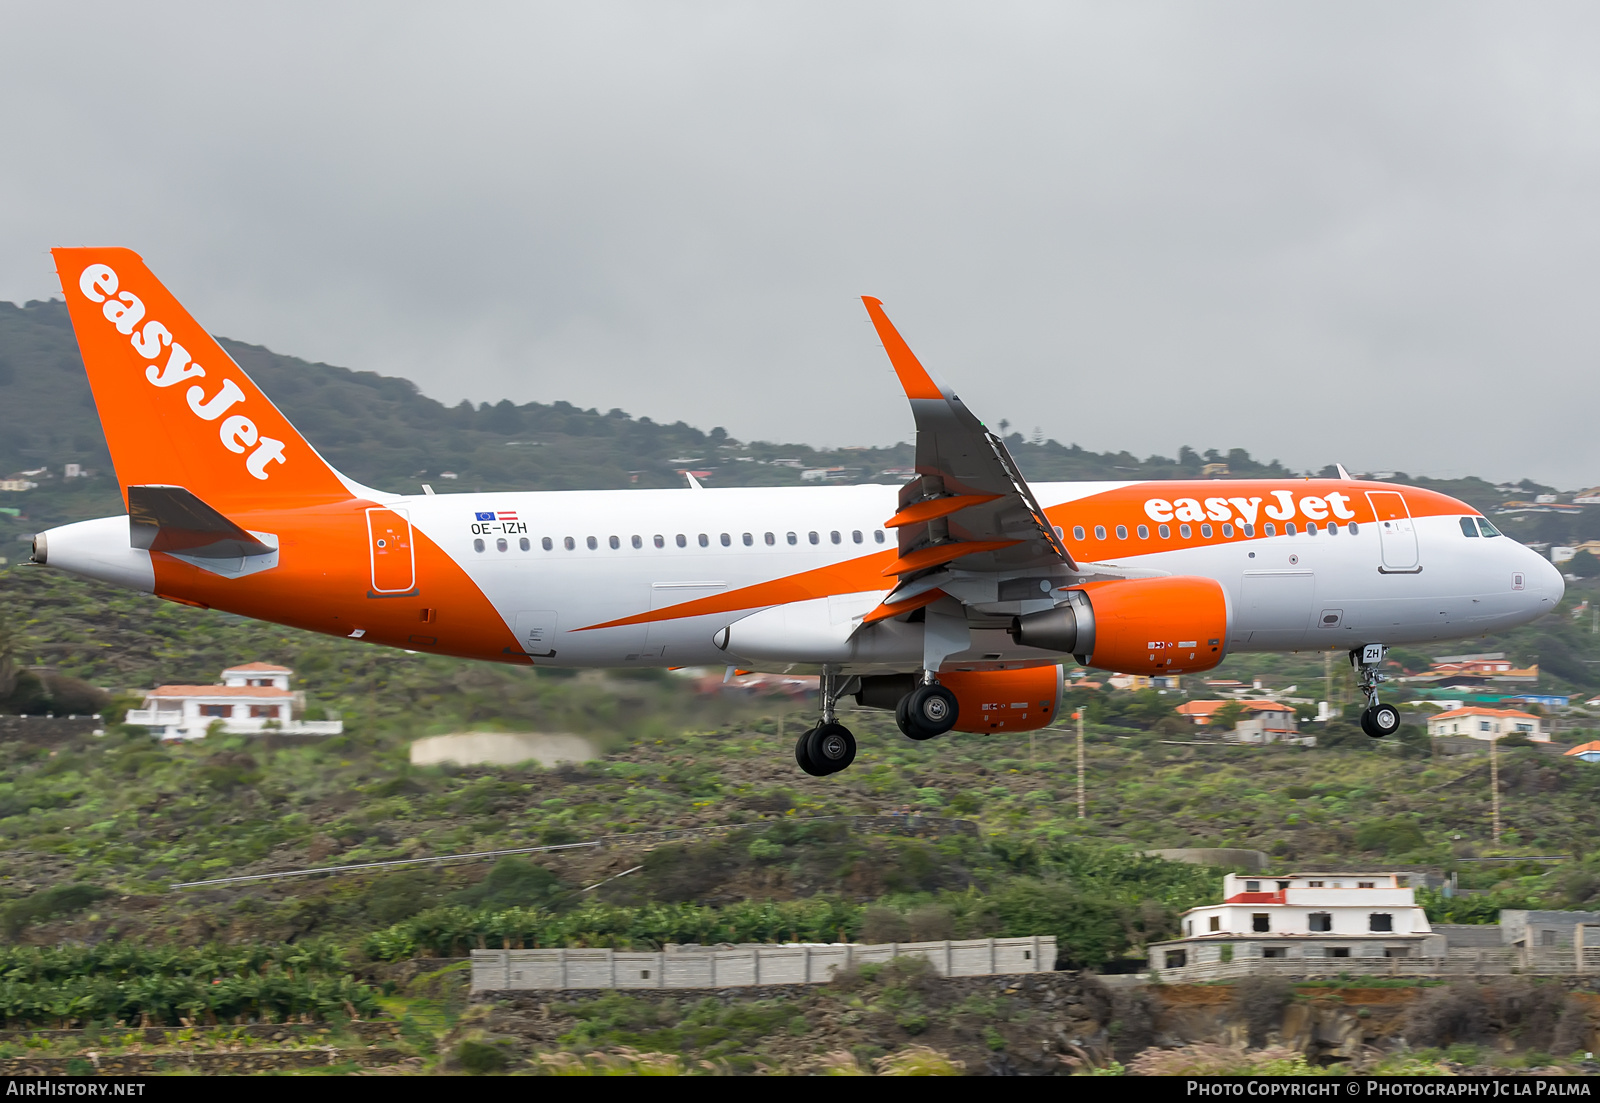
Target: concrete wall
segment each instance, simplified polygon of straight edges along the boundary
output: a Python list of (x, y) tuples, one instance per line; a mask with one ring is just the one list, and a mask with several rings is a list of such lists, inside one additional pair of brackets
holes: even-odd
[(763, 946), (642, 953), (605, 949), (475, 950), (471, 953), (473, 992), (543, 989), (614, 989), (709, 988), (785, 984), (826, 983), (839, 971), (855, 965), (887, 962), (897, 956), (925, 958), (939, 975), (952, 977), (1053, 971), (1056, 942), (1052, 936), (869, 945), (841, 944)]
[[(1523, 943), (1534, 949), (1562, 947), (1574, 946), (1574, 928), (1579, 924), (1600, 925), (1600, 912), (1525, 910), (1501, 910), (1499, 927), (1502, 943), (1507, 946)], [(1600, 945), (1600, 932), (1586, 932), (1586, 945)]]

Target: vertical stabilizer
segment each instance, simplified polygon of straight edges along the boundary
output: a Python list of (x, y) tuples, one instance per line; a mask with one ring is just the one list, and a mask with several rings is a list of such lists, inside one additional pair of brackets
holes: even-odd
[(209, 334), (187, 312), (132, 251), (118, 248), (71, 248), (52, 251), (125, 503), (129, 486), (158, 484), (181, 487), (219, 510), (306, 505), (351, 500), (351, 490)]

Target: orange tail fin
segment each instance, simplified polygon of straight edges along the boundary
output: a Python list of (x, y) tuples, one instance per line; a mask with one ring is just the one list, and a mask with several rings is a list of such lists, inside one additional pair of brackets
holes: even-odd
[(53, 249), (59, 276), (125, 502), (129, 486), (155, 484), (182, 486), (215, 508), (317, 504), (351, 499), (352, 490), (158, 280), (135, 252), (117, 248)]

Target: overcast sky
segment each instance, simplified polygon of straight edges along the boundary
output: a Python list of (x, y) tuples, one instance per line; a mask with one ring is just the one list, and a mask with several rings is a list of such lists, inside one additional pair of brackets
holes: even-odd
[(1096, 449), (1242, 448), (1292, 465), (1547, 480), (1568, 488), (1600, 482), (1595, 400), (1600, 323), (1600, 9), (1592, 4), (1336, 3), (603, 4), (0, 4), (0, 300), (60, 296), (47, 248), (85, 243), (131, 246), (211, 331), (297, 356), (408, 377), (441, 401), (558, 400), (729, 430), (735, 437), (845, 446), (910, 439), (910, 417), (857, 296), (879, 296), (915, 351), (986, 419)]

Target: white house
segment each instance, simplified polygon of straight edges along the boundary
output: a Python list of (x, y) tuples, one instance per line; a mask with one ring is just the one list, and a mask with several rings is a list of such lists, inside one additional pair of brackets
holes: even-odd
[(1224, 902), (1190, 909), (1181, 918), (1183, 938), (1150, 945), (1151, 967), (1164, 972), (1214, 962), (1258, 958), (1392, 958), (1430, 956), (1437, 940), (1422, 908), (1417, 905), (1409, 874), (1313, 872), (1273, 876), (1229, 874), (1224, 877)]
[(1549, 742), (1551, 736), (1544, 731), (1541, 718), (1535, 714), (1513, 709), (1497, 709), (1480, 706), (1468, 706), (1437, 714), (1428, 720), (1429, 737), (1448, 736), (1460, 736), (1490, 741), (1513, 735), (1520, 735), (1534, 742)]
[(211, 724), (221, 721), (223, 731), (230, 734), (256, 734), (266, 731), (302, 735), (334, 735), (342, 733), (342, 721), (310, 721), (294, 718), (296, 712), (304, 710), (304, 695), (289, 688), (292, 669), (262, 663), (251, 663), (225, 669), (220, 685), (165, 685), (147, 692), (141, 709), (128, 711), (125, 723), (144, 725), (163, 740), (192, 740), (204, 738)]

